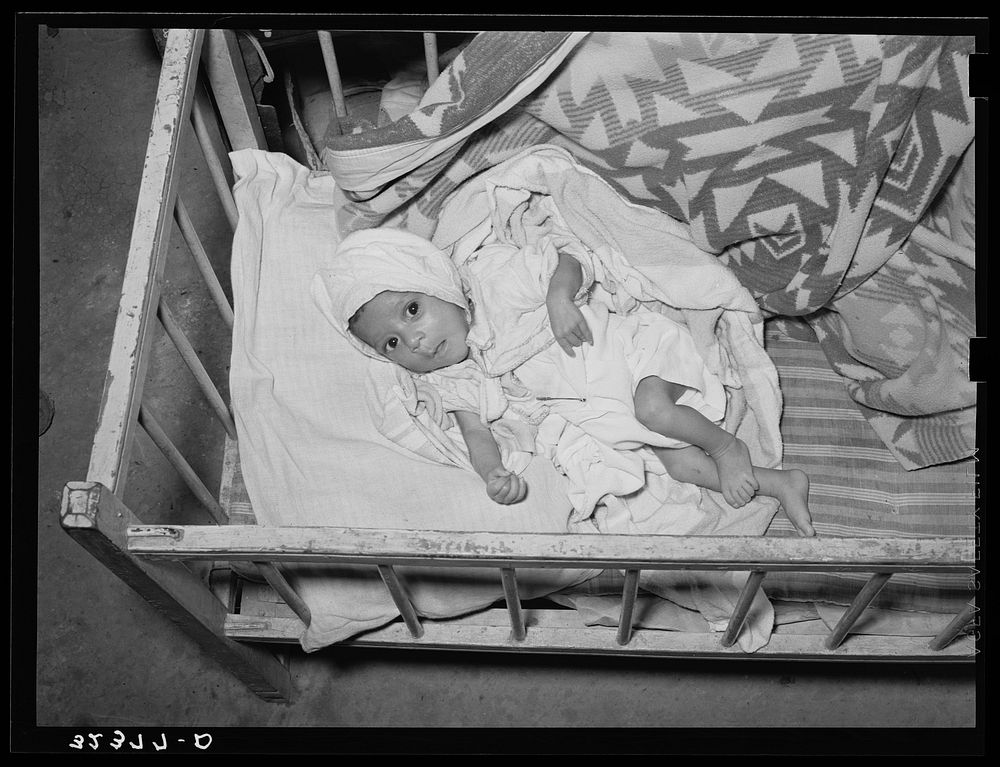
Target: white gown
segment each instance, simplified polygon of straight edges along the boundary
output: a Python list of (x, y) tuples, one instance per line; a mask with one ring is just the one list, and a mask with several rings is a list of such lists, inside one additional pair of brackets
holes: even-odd
[[(440, 392), (444, 409), (477, 411), (487, 423), (500, 414), (529, 422), (535, 429), (535, 452), (546, 455), (567, 478), (575, 518), (587, 518), (606, 495), (625, 496), (644, 488), (648, 474), (663, 475), (665, 471), (648, 446), (675, 448), (688, 445), (647, 429), (635, 417), (633, 392), (641, 379), (653, 375), (689, 388), (678, 404), (688, 405), (719, 424), (726, 413), (726, 392), (721, 380), (706, 367), (687, 328), (667, 316), (641, 306), (627, 314), (616, 314), (598, 300), (580, 306), (595, 341), (576, 348), (572, 358), (555, 343), (548, 322), (545, 294), (559, 256), (554, 246), (546, 242), (523, 248), (505, 245), (489, 245), (462, 274), (473, 301), (473, 321), (468, 339), (473, 352), (465, 363), (422, 376)], [(582, 263), (584, 278), (577, 303), (583, 302), (593, 282), (592, 266)]]

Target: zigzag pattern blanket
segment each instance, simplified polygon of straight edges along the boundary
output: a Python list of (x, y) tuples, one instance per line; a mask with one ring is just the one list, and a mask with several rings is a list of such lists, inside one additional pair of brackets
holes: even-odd
[(974, 113), (968, 93), (968, 56), (973, 50), (972, 38), (890, 36), (625, 33), (496, 33), (480, 34), (431, 85), (415, 112), (391, 125), (350, 136), (327, 134), (320, 156), (342, 188), (358, 192), (340, 224), (343, 231), (382, 224), (402, 226), (430, 238), (445, 197), (468, 178), (537, 143), (561, 145), (633, 201), (659, 209), (689, 226), (693, 242), (729, 265), (768, 315), (801, 317), (819, 339), (832, 367), (842, 376), (853, 399), (903, 467), (910, 469), (962, 459), (974, 453), (976, 388), (968, 376), (968, 339), (974, 335)]

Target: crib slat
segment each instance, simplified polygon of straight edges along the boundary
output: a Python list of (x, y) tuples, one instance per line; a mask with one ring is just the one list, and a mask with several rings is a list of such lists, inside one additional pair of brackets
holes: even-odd
[(526, 635), (526, 626), (517, 586), (515, 570), (511, 568), (501, 568), (500, 572), (506, 602), (510, 618), (513, 638), (518, 641), (523, 640)]
[(628, 644), (631, 637), (634, 609), (638, 592), (640, 569), (628, 569), (625, 573), (625, 582), (623, 588), (620, 617), (616, 640), (618, 644), (623, 646)]
[(975, 601), (972, 601), (964, 607), (946, 627), (936, 636), (932, 640), (927, 646), (932, 650), (939, 651), (943, 649), (953, 641), (969, 622), (977, 611)]
[(742, 589), (726, 629), (720, 641), (725, 648), (732, 646), (736, 641), (761, 582), (766, 575), (766, 571), (752, 571)]
[(204, 72), (200, 72), (197, 80), (192, 108), (192, 126), (196, 118), (204, 131), (196, 135), (200, 143), (200, 147), (204, 153), (206, 147), (211, 149), (212, 153), (222, 161), (223, 185), (231, 190), (234, 180), (233, 170), (228, 160), (230, 148), (224, 127), (214, 105), (210, 84)]
[(336, 114), (340, 119), (347, 116), (346, 104), (339, 69), (333, 44), (332, 35), (327, 30), (318, 30), (317, 32)]
[(221, 506), (204, 484), (200, 478), (166, 434), (153, 415), (145, 405), (140, 405), (138, 422), (177, 471), (195, 496), (209, 511), (217, 522), (221, 525), (226, 525), (228, 520)]
[(306, 163), (309, 168), (316, 170), (323, 169), (324, 166), (308, 133), (302, 121), (295, 99), (291, 72), (286, 69), (283, 74), (286, 96), (293, 125), (302, 148), (306, 156)]
[(282, 572), (273, 563), (265, 562), (255, 562), (257, 567), (263, 577), (299, 618), (305, 626), (309, 626), (311, 622), (311, 611), (303, 600), (289, 583)]
[(428, 76), (428, 85), (433, 84), (439, 75), (437, 39), (435, 33), (423, 33), (423, 37), (425, 53), (425, 58)]
[(196, 351), (173, 316), (165, 302), (161, 297), (158, 308), (158, 316), (164, 329), (173, 342), (187, 366), (192, 373), (230, 438), (237, 439), (235, 425), (227, 405), (203, 365)]
[(825, 641), (825, 646), (829, 649), (833, 650), (841, 644), (851, 628), (869, 604), (889, 580), (893, 573), (876, 573), (867, 581)]
[(190, 251), (206, 285), (220, 313), (228, 328), (232, 330), (234, 323), (234, 314), (216, 273), (199, 238), (182, 199), (178, 195), (175, 208), (175, 217)]
[(166, 42), (136, 211), (100, 411), (87, 478), (120, 494), (124, 489), (129, 463), (129, 453), (149, 361), (150, 330), (158, 300), (166, 253), (169, 247), (176, 187), (175, 171), (182, 131), (190, 111), (203, 30), (169, 30)]
[(228, 221), (234, 230), (238, 219), (238, 213), (228, 178), (214, 143), (211, 139), (206, 114), (207, 108), (197, 97), (192, 112), (192, 121), (197, 139)]
[(207, 35), (204, 56), (205, 73), (210, 83), (232, 149), (267, 149), (266, 139), (246, 72), (235, 31), (230, 29), (210, 29)]
[(403, 588), (394, 569), (387, 565), (378, 565), (378, 571), (400, 613), (405, 624), (413, 637), (418, 638), (423, 635), (424, 630), (417, 614)]

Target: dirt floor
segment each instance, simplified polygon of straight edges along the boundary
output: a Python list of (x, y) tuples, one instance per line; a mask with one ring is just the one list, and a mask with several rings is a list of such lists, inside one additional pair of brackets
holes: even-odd
[[(762, 750), (816, 753), (847, 748), (844, 728), (859, 728), (856, 748), (880, 753), (887, 742), (908, 753), (907, 741), (934, 730), (947, 753), (953, 732), (971, 732), (977, 721), (977, 670), (971, 665), (821, 665), (809, 663), (678, 661), (513, 656), (337, 649), (288, 655), (297, 697), (287, 705), (259, 699), (65, 533), (58, 520), (64, 484), (85, 479), (117, 310), (157, 83), (159, 58), (148, 29), (41, 27), (27, 29), (37, 47), (39, 256), (38, 365), (39, 392), (38, 499), (37, 534), (37, 604), (15, 622), (14, 683), (27, 682), (22, 705), (12, 708), (16, 745), (47, 741), (53, 751), (63, 751), (76, 735), (124, 728), (152, 739), (161, 727), (222, 734), (228, 727), (273, 734), (270, 749), (255, 744), (260, 753), (308, 750), (319, 753), (443, 750), (509, 750), (506, 728), (531, 728), (522, 752), (604, 753), (714, 751), (727, 742), (735, 753)], [(183, 424), (210, 415), (168, 341), (158, 337), (160, 361), (150, 370), (149, 406), (162, 415), (164, 429), (182, 441), (211, 487), (217, 486), (220, 469), (209, 460), (221, 435), (191, 442)], [(143, 434), (130, 467), (129, 505), (141, 515), (154, 508), (180, 521), (204, 519), (183, 483), (157, 480), (163, 458)], [(207, 358), (210, 374), (224, 387), (228, 365), (225, 342), (198, 328), (198, 313), (212, 310), (208, 296), (189, 287), (190, 261), (177, 241), (164, 295)], [(208, 250), (229, 287), (224, 265), (227, 225), (219, 210), (192, 206)], [(431, 749), (432, 728), (463, 727)], [(28, 537), (16, 537), (17, 554), (31, 562)], [(903, 735), (880, 740), (876, 728), (906, 728)], [(180, 413), (166, 414), (167, 400), (182, 402)], [(687, 727), (711, 729), (689, 742)], [(192, 172), (201, 162), (193, 149), (186, 160)], [(329, 728), (362, 728), (319, 738)], [(29, 432), (33, 428), (26, 407), (19, 421)], [(810, 728), (834, 728), (819, 736)]]

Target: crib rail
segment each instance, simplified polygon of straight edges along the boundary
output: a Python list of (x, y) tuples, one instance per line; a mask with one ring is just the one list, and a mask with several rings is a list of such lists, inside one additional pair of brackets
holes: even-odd
[[(261, 562), (370, 565), (377, 567), (413, 639), (421, 639), (425, 629), (393, 568), (417, 565), (497, 569), (505, 596), (512, 640), (519, 643), (528, 636), (525, 613), (518, 594), (516, 575), (517, 568), (624, 569), (626, 576), (621, 601), (621, 617), (615, 641), (625, 647), (633, 639), (632, 618), (641, 570), (712, 570), (749, 573), (728, 626), (717, 643), (724, 649), (736, 643), (756, 591), (769, 571), (873, 573), (833, 630), (823, 641), (824, 651), (837, 651), (875, 596), (895, 572), (972, 572), (975, 561), (974, 545), (967, 539), (874, 539), (650, 536), (469, 533), (312, 527), (287, 528), (251, 526), (223, 528), (203, 526), (132, 526), (127, 532), (127, 550), (139, 557), (174, 560), (225, 558)], [(974, 656), (968, 646), (941, 655), (974, 615), (975, 607), (968, 607), (922, 650), (923, 654), (951, 659)]]
[(882, 569), (892, 572), (969, 572), (974, 565), (972, 544), (968, 539), (940, 538), (770, 538), (758, 536), (694, 536), (570, 535), (551, 533), (519, 533), (459, 532), (315, 527), (165, 525), (161, 526), (133, 526), (128, 529), (129, 550), (137, 554), (185, 559), (224, 557), (234, 560), (266, 560), (293, 563), (427, 565), (488, 567), (577, 568), (740, 570), (835, 572), (869, 572)]
[(171, 35), (165, 53), (144, 168), (112, 346), (111, 356), (87, 478), (101, 483), (117, 492), (124, 487), (132, 441), (149, 360), (148, 350), (167, 250), (173, 203), (176, 198), (176, 166), (184, 121), (190, 113), (203, 34), (202, 30), (184, 30)]
[[(425, 621), (422, 635), (414, 637), (404, 623), (394, 623), (342, 642), (347, 647), (453, 650), (667, 658), (805, 661), (826, 660), (852, 662), (933, 662), (962, 663), (973, 659), (975, 650), (969, 637), (949, 642), (939, 649), (932, 648), (925, 637), (857, 635), (833, 650), (828, 649), (824, 635), (773, 634), (766, 645), (753, 653), (722, 644), (717, 635), (655, 630), (636, 632), (626, 645), (614, 643), (615, 629), (602, 626), (583, 626), (572, 610), (524, 609), (526, 632), (521, 639), (512, 632), (506, 609), (495, 609), (443, 621)], [(230, 615), (226, 623), (226, 636), (239, 642), (298, 645), (304, 627), (298, 618)]]

